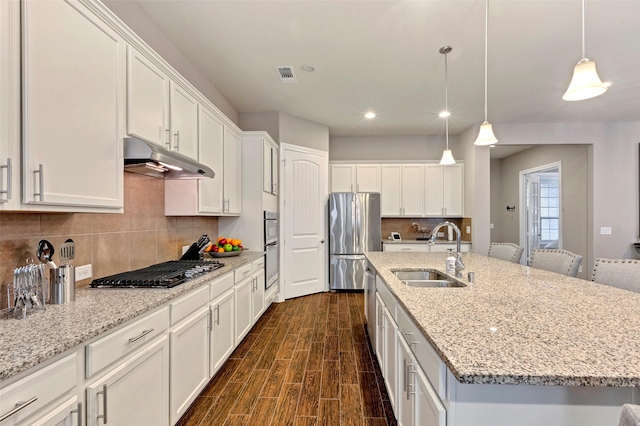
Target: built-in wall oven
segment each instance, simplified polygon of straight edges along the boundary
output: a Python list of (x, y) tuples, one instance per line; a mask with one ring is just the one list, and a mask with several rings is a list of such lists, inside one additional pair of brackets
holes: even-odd
[(279, 272), (278, 239), (278, 213), (270, 212), (264, 211), (264, 237), (265, 245), (264, 249), (266, 253), (265, 266), (266, 270), (265, 273), (265, 288), (268, 288), (278, 280)]

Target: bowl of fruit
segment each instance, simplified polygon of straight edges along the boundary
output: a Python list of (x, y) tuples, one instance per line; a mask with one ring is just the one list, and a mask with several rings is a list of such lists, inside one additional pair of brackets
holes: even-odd
[(242, 241), (238, 239), (228, 239), (224, 237), (220, 237), (217, 239), (217, 243), (212, 244), (204, 250), (204, 252), (215, 258), (218, 257), (224, 257), (239, 256), (243, 250)]

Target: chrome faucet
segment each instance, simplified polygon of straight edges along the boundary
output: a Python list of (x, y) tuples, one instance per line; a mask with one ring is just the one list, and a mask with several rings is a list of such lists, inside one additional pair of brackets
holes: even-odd
[(428, 241), (428, 245), (434, 245), (437, 233), (442, 227), (449, 226), (455, 230), (457, 238), (457, 242), (456, 251), (457, 251), (455, 268), (455, 274), (458, 278), (462, 276), (461, 270), (465, 268), (461, 255), (461, 231), (454, 223), (447, 221), (439, 223), (433, 230), (431, 237)]

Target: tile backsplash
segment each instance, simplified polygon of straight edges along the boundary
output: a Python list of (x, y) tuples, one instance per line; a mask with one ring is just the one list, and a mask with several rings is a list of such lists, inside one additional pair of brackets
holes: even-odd
[(471, 218), (382, 218), (381, 223), (381, 236), (384, 241), (389, 237), (391, 232), (398, 232), (403, 239), (414, 240), (420, 237), (430, 237), (431, 233), (425, 234), (420, 234), (416, 232), (416, 228), (412, 226), (413, 222), (421, 226), (427, 226), (432, 230), (437, 224), (446, 220), (450, 221), (458, 226), (462, 232), (461, 239), (465, 241), (471, 241), (471, 234), (466, 232), (466, 227), (471, 225)]
[[(92, 264), (94, 278), (144, 267), (164, 261), (178, 259), (181, 255), (183, 245), (188, 245), (197, 240), (201, 234), (206, 233), (213, 239), (218, 235), (218, 221), (216, 217), (165, 217), (164, 212), (165, 196), (163, 180), (125, 172), (124, 179), (124, 214), (60, 213), (0, 212), (0, 294), (0, 307), (6, 307), (5, 285), (11, 282), (14, 268), (24, 265), (28, 257), (36, 257), (35, 252), (39, 241), (44, 238), (51, 242), (56, 250), (52, 260), (59, 264), (58, 248), (69, 237), (75, 241), (75, 258), (71, 263), (77, 266)], [(77, 287), (90, 285), (90, 279), (76, 282)]]

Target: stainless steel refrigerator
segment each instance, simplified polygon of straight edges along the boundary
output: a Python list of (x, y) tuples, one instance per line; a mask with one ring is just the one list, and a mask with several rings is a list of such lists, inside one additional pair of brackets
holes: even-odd
[(368, 264), (363, 252), (370, 251), (381, 251), (380, 193), (331, 193), (329, 197), (329, 222), (330, 284), (331, 290), (363, 290), (366, 278), (365, 271)]

